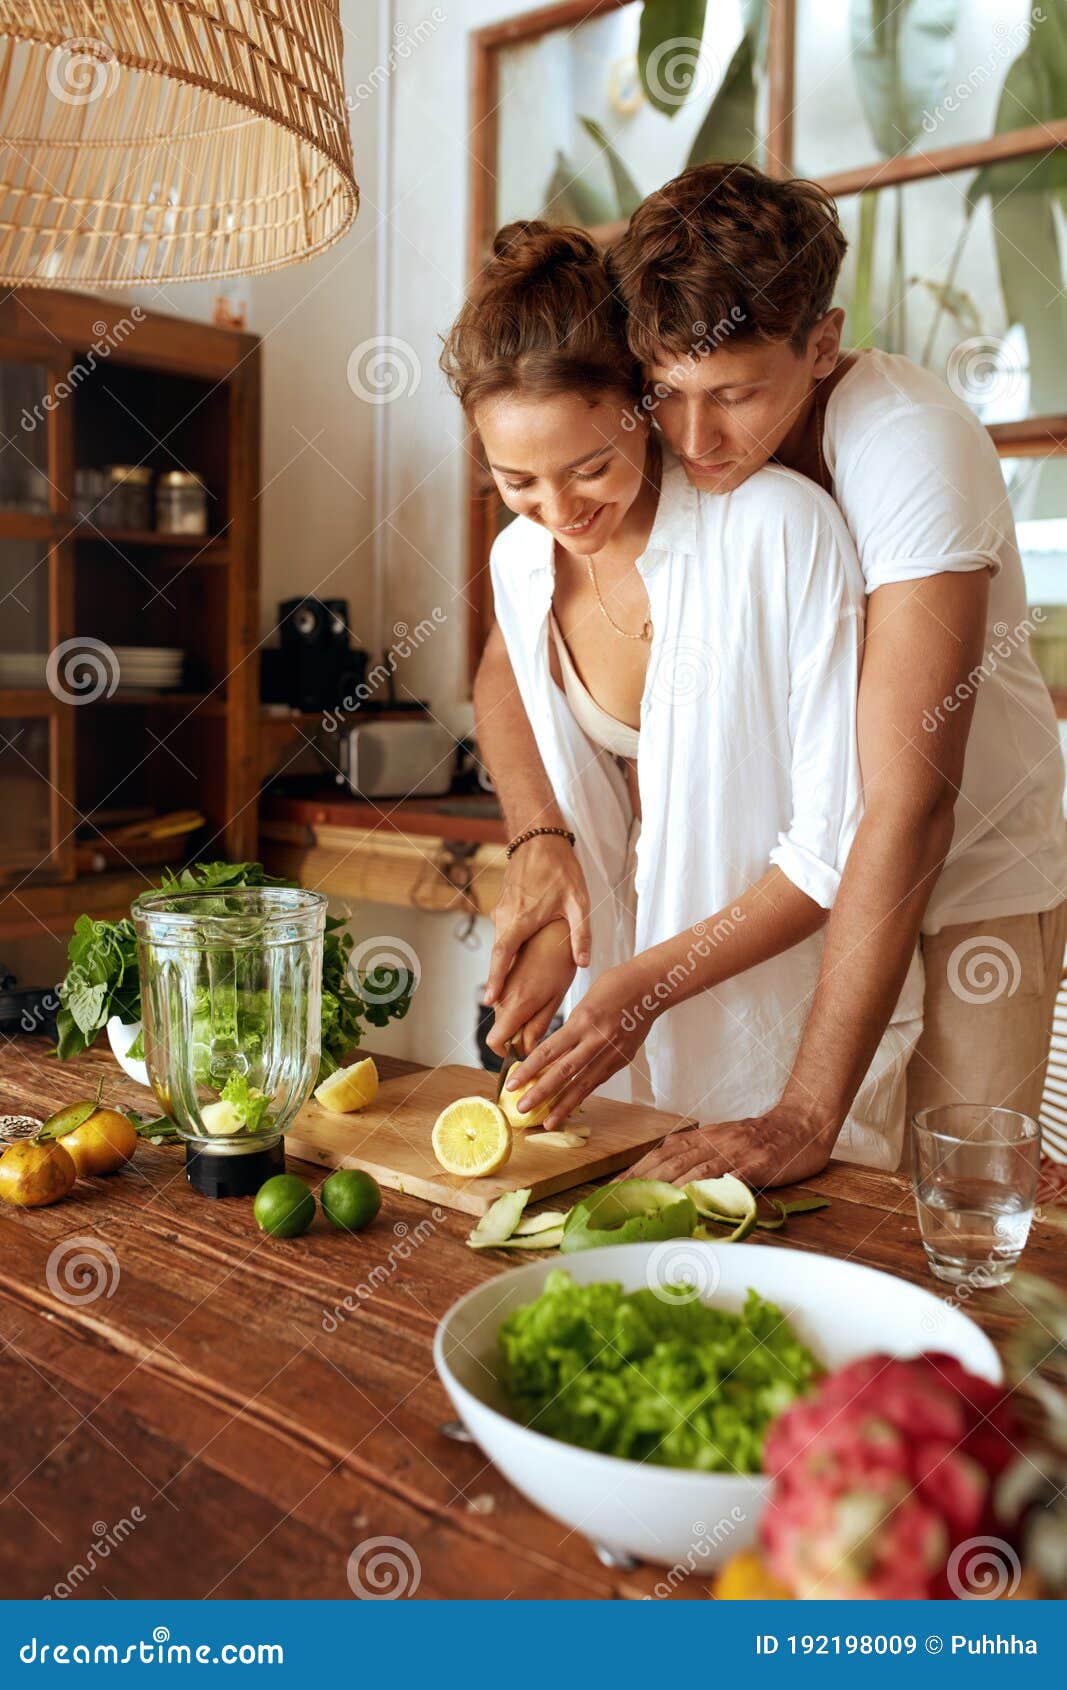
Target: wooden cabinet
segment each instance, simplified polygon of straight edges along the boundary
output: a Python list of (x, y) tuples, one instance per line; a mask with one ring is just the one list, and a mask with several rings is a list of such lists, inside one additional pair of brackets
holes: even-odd
[[(38, 920), (59, 933), (87, 906), (105, 914), (127, 908), (131, 892), (157, 876), (161, 848), (170, 862), (200, 856), (254, 857), (257, 837), (259, 345), (257, 338), (71, 293), (25, 289), (0, 301), (0, 933), (26, 931)], [(163, 534), (154, 528), (154, 479), (172, 470), (192, 471), (207, 488), (208, 534)], [(182, 810), (200, 812), (203, 824), (162, 847), (144, 842), (154, 816)], [(77, 473), (131, 465), (134, 499), (116, 505)], [(135, 652), (148, 647), (183, 652), (181, 673), (154, 687)]]

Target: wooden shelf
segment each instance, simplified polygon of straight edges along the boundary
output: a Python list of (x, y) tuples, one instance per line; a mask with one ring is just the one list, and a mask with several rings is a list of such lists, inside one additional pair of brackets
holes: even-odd
[(150, 872), (140, 874), (125, 870), (84, 875), (75, 881), (64, 883), (36, 880), (9, 888), (0, 883), (0, 932), (5, 937), (36, 937), (43, 928), (60, 937), (70, 932), (80, 914), (85, 913), (99, 919), (118, 919), (128, 915), (132, 900), (155, 883)]
[[(93, 700), (93, 705), (100, 707), (129, 707), (182, 709), (220, 715), (226, 714), (225, 694), (221, 690), (217, 693), (124, 689), (120, 687), (113, 695)], [(24, 716), (39, 717), (55, 714), (62, 705), (46, 688), (25, 689), (0, 689), (0, 716)]]
[(413, 836), (498, 845), (507, 844), (508, 834), (503, 817), (492, 813), (493, 802), (488, 795), (446, 795), (440, 798), (369, 800), (339, 796), (335, 788), (327, 788), (321, 797), (265, 797), (261, 807), (263, 826), (281, 824), (308, 830), (322, 828), (384, 831)]
[(192, 551), (198, 554), (194, 560), (197, 564), (219, 565), (228, 562), (227, 552), (220, 536), (174, 535), (149, 531), (105, 529), (79, 523), (73, 530), (73, 538), (80, 544), (105, 544), (171, 552), (178, 551)]
[(54, 715), (59, 709), (59, 702), (47, 689), (13, 688), (0, 688), (0, 718), (23, 717), (37, 718)]
[[(257, 838), (258, 577), (260, 366), (257, 339), (148, 311), (108, 360), (106, 380), (95, 370), (46, 418), (47, 471), (54, 507), (43, 514), (0, 509), (0, 540), (27, 544), (43, 557), (37, 601), (16, 633), (17, 649), (54, 651), (82, 630), (111, 645), (181, 646), (190, 658), (183, 690), (129, 688), (120, 674), (113, 696), (67, 704), (46, 690), (42, 668), (33, 687), (0, 688), (0, 717), (33, 717), (39, 769), (34, 801), (46, 816), (50, 848), (22, 886), (12, 847), (0, 850), (0, 929), (31, 933), (89, 909), (120, 915), (146, 880), (119, 873), (79, 874), (75, 834), (80, 815), (101, 807), (201, 810), (213, 853), (237, 861), (254, 858)], [(145, 462), (156, 472), (191, 464), (214, 496), (211, 536), (105, 527), (102, 508), (86, 519), (75, 511), (74, 484), (77, 465), (139, 462), (147, 441), (155, 443)], [(0, 301), (0, 360), (39, 367), (42, 394), (64, 379), (112, 309), (95, 296), (40, 289), (13, 290)], [(6, 798), (11, 800), (22, 769), (8, 757)], [(4, 559), (13, 581), (27, 573), (26, 558)], [(134, 597), (128, 576), (146, 577), (146, 591)]]

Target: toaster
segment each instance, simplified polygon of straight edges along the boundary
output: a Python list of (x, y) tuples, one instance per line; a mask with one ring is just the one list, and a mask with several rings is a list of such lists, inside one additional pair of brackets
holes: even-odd
[(357, 797), (374, 798), (434, 797), (444, 795), (451, 789), (456, 763), (456, 742), (448, 730), (435, 721), (421, 717), (414, 720), (380, 720), (354, 726), (340, 736), (340, 765), (350, 791)]

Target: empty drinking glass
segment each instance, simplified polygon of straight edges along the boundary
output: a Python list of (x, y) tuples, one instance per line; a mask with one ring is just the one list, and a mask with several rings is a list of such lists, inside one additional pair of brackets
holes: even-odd
[(919, 1227), (931, 1270), (939, 1279), (976, 1288), (1007, 1283), (1027, 1241), (1034, 1209), (1039, 1168), (1040, 1128), (1029, 1116), (1006, 1108), (961, 1104), (924, 1109), (915, 1116), (913, 1172)]

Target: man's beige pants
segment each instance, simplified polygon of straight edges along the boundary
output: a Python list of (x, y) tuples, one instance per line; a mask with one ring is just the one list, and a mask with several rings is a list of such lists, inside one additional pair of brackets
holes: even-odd
[(907, 1071), (908, 1119), (918, 1109), (953, 1102), (979, 1103), (1018, 1109), (1037, 1119), (1044, 1086), (1054, 1006), (1063, 971), (1067, 926), (1067, 901), (1049, 911), (950, 926), (921, 940), (926, 976), (923, 1031)]

